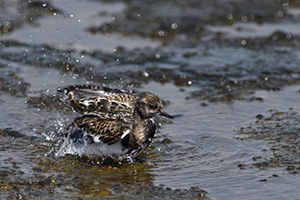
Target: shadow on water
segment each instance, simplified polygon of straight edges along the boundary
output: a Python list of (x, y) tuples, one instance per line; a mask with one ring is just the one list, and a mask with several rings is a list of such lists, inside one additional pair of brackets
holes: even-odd
[[(78, 198), (127, 199), (210, 199), (297, 199), (299, 180), (299, 105), (299, 65), (300, 55), (299, 46), (300, 32), (298, 24), (300, 19), (299, 1), (220, 1), (154, 1), (62, 1), (13, 1), (0, 1), (0, 139), (0, 184), (1, 198), (50, 199)], [(111, 86), (140, 91), (150, 91), (158, 94), (163, 100), (167, 111), (177, 117), (173, 121), (157, 118), (158, 130), (153, 142), (136, 162), (119, 164), (111, 166), (101, 166), (95, 161), (74, 156), (54, 157), (62, 138), (58, 138), (64, 126), (78, 115), (72, 111), (65, 97), (56, 93), (57, 88), (72, 84), (87, 84)]]

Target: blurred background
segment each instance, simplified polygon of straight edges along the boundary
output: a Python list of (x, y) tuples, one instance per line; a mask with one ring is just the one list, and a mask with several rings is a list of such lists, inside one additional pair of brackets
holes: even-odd
[[(156, 199), (295, 199), (299, 198), (300, 170), (299, 130), (300, 48), (300, 0), (167, 0), (163, 1), (135, 0), (6, 0), (0, 0), (0, 140), (0, 198), (47, 199), (51, 198)], [(57, 137), (64, 127), (76, 117), (65, 98), (56, 92), (57, 88), (71, 84), (91, 84), (122, 88), (137, 91), (150, 91), (159, 95), (163, 100), (166, 112), (178, 116), (173, 120), (157, 118), (158, 130), (154, 142), (134, 163), (124, 163), (110, 170), (97, 165), (97, 161), (70, 156), (55, 157), (62, 139)]]

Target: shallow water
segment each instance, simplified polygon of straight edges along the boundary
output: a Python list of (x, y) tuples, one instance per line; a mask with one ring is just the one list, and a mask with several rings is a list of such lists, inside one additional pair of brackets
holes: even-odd
[[(300, 85), (299, 72), (300, 55), (299, 46), (299, 3), (280, 1), (184, 1), (149, 2), (145, 1), (52, 1), (29, 3), (17, 1), (1, 2), (0, 27), (0, 108), (2, 112), (0, 119), (0, 192), (0, 198), (50, 199), (80, 198), (127, 199), (194, 199), (206, 195), (207, 199), (299, 199), (298, 189), (300, 165), (299, 136), (300, 106), (298, 102)], [(60, 135), (64, 125), (70, 123), (77, 114), (73, 112), (63, 96), (56, 93), (57, 87), (84, 83), (96, 84), (156, 93), (164, 100), (166, 112), (177, 116), (174, 120), (157, 118), (158, 130), (154, 141), (134, 163), (124, 163), (111, 168), (101, 166), (94, 160), (72, 156), (55, 157), (61, 141)]]

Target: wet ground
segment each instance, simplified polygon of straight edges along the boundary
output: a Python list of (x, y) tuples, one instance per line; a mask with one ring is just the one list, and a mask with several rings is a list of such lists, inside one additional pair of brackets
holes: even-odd
[[(0, 197), (10, 199), (63, 199), (67, 198), (138, 199), (299, 199), (300, 167), (299, 131), (300, 111), (299, 99), (300, 95), (300, 2), (279, 0), (257, 1), (244, 0), (240, 1), (217, 0), (197, 1), (127, 1), (81, 0), (23, 1), (0, 1), (0, 139)], [(177, 116), (174, 120), (156, 118), (159, 126), (154, 142), (134, 163), (125, 163), (110, 167), (99, 166), (95, 160), (71, 156), (55, 157), (61, 141), (59, 136), (64, 126), (77, 116), (62, 96), (56, 93), (57, 87), (84, 83), (111, 86), (140, 91), (150, 91), (158, 94), (165, 101), (165, 111)]]

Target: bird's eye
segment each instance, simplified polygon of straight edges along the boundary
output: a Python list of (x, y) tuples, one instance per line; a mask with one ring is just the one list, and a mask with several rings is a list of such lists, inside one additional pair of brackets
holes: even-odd
[(148, 107), (151, 109), (156, 109), (157, 107), (157, 106), (152, 104), (148, 104)]

